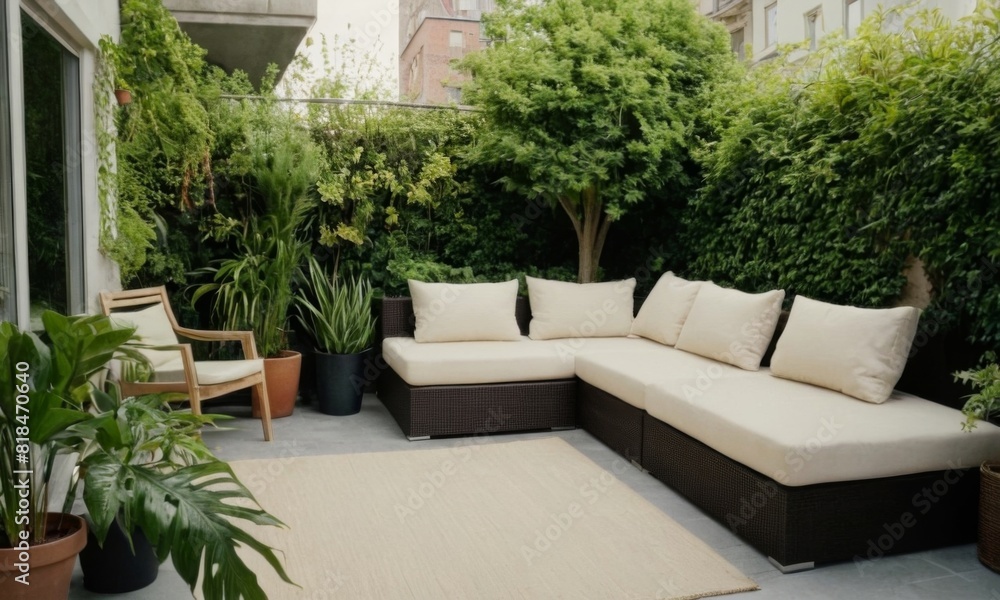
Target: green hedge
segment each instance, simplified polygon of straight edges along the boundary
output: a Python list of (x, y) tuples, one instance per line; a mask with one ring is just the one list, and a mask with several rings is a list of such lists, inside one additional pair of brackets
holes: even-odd
[(944, 329), (960, 328), (972, 340), (995, 345), (1000, 339), (1000, 288), (997, 284), (1000, 249), (1000, 13), (992, 3), (970, 18), (954, 24), (936, 13), (924, 12), (903, 19), (898, 13), (879, 13), (867, 20), (854, 40), (833, 40), (800, 64), (778, 61), (752, 70), (744, 80), (718, 92), (715, 104), (706, 112), (710, 133), (700, 153), (705, 184), (684, 213), (684, 246), (689, 253), (689, 274), (752, 290), (781, 286), (791, 293), (862, 306), (890, 306), (902, 292), (906, 259), (913, 256), (923, 261), (934, 290), (931, 310), (924, 320)]

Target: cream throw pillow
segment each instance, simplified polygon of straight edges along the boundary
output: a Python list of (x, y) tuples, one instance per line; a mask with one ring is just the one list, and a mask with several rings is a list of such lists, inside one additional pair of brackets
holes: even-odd
[(667, 271), (658, 281), (641, 307), (632, 324), (631, 333), (667, 345), (672, 346), (676, 344), (681, 331), (703, 282), (685, 280)]
[(581, 284), (526, 277), (532, 315), (529, 331), (531, 339), (539, 340), (565, 338), (627, 336), (632, 327), (635, 279), (598, 283)]
[[(123, 312), (113, 313), (113, 321), (124, 327), (136, 327), (137, 343), (143, 346), (173, 346), (179, 343), (163, 305), (158, 303), (142, 309), (129, 312)], [(141, 347), (136, 349), (144, 355), (154, 369), (180, 357), (180, 350), (157, 350)]]
[(416, 320), (414, 337), (417, 342), (498, 341), (520, 340), (521, 335), (515, 316), (518, 280), (496, 283), (456, 284), (440, 283), (429, 283), (413, 280), (408, 280)]
[(761, 360), (767, 349), (776, 327), (785, 293), (781, 289), (758, 294), (752, 294), (733, 289), (722, 288), (711, 282), (703, 282), (681, 331), (675, 348), (733, 365), (746, 370), (755, 371), (759, 369)]
[(773, 375), (835, 390), (871, 403), (882, 403), (890, 396), (904, 369), (917, 328), (921, 311), (913, 306), (887, 309), (870, 309), (830, 304), (799, 296), (795, 298), (786, 326), (777, 344), (771, 363), (771, 371)]

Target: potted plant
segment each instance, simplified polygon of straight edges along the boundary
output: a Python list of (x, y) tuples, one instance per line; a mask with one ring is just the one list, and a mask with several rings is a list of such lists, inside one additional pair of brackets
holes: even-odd
[(375, 322), (371, 305), (373, 293), (369, 280), (362, 278), (331, 278), (315, 258), (310, 256), (308, 281), (297, 297), (300, 322), (313, 338), (316, 354), (317, 398), (319, 411), (332, 415), (349, 415), (359, 412), (366, 381), (364, 376), (365, 358), (371, 349), (375, 331)]
[(304, 132), (289, 126), (266, 132), (259, 132), (250, 136), (250, 175), (255, 184), (254, 191), (264, 206), (261, 214), (249, 217), (242, 226), (234, 228), (237, 243), (233, 256), (200, 271), (213, 275), (213, 281), (199, 286), (193, 295), (192, 304), (205, 294), (214, 293), (214, 312), (226, 329), (251, 329), (258, 349), (265, 358), (265, 372), (272, 419), (292, 414), (298, 391), (301, 355), (289, 349), (288, 330), (289, 311), (294, 297), (292, 287), (310, 247), (301, 236), (314, 202), (311, 194), (319, 164), (317, 150)]
[(20, 331), (11, 322), (0, 323), (0, 598), (66, 598), (76, 555), (86, 543), (86, 525), (81, 518), (71, 514), (49, 512), (49, 486), (57, 471), (57, 462), (61, 454), (73, 449), (73, 426), (93, 418), (87, 410), (93, 388), (88, 379), (102, 370), (132, 333), (126, 330), (115, 330), (107, 319), (88, 318), (71, 321), (47, 311), (42, 318), (50, 342), (48, 346), (35, 334)]
[[(981, 480), (979, 509), (980, 513), (977, 553), (980, 561), (992, 570), (1000, 572), (1000, 462), (984, 462), (981, 466)], [(970, 385), (977, 391), (968, 397), (963, 409), (966, 419), (962, 428), (969, 431), (975, 428), (979, 420), (985, 420), (1000, 412), (1000, 368), (994, 353), (988, 352), (983, 358), (980, 368), (955, 373), (956, 379)]]
[[(62, 513), (48, 513), (49, 491), (59, 486), (57, 462), (70, 462), (65, 472), (82, 474), (85, 500), (97, 538), (103, 538), (114, 519), (120, 515), (126, 536), (138, 526), (148, 535), (161, 562), (170, 554), (178, 571), (193, 590), (200, 578), (205, 599), (266, 597), (235, 549), (244, 545), (262, 554), (285, 581), (290, 581), (272, 549), (254, 539), (231, 519), (240, 519), (260, 525), (281, 525), (277, 519), (263, 511), (225, 463), (212, 458), (194, 432), (211, 418), (157, 415), (163, 400), (155, 398), (117, 400), (97, 389), (93, 383), (112, 358), (135, 356), (121, 345), (132, 337), (133, 329), (117, 329), (108, 316), (66, 317), (48, 310), (42, 317), (48, 343), (31, 332), (20, 332), (12, 323), (0, 323), (0, 503), (0, 538), (13, 548), (0, 551), (0, 598), (51, 600), (66, 597), (76, 554), (85, 545), (87, 528), (83, 518), (70, 514), (77, 487), (66, 481)], [(237, 507), (230, 498), (244, 501)], [(61, 548), (61, 556), (48, 556)]]

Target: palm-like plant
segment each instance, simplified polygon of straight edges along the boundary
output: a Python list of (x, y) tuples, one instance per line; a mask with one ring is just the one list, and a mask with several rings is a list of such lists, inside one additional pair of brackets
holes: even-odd
[(371, 310), (373, 291), (370, 283), (365, 277), (331, 279), (315, 257), (309, 257), (309, 275), (307, 283), (297, 296), (297, 303), (300, 321), (306, 330), (311, 333), (317, 350), (332, 354), (357, 354), (371, 347), (375, 332), (375, 319)]
[(287, 348), (287, 318), (293, 299), (292, 282), (296, 279), (309, 247), (301, 235), (315, 201), (310, 195), (319, 167), (318, 151), (305, 132), (297, 130), (292, 123), (272, 131), (254, 132), (249, 141), (250, 174), (256, 185), (255, 191), (265, 205), (263, 214), (250, 217), (237, 234), (237, 247), (232, 257), (199, 271), (212, 275), (213, 281), (199, 286), (193, 296), (193, 303), (207, 293), (215, 293), (214, 310), (223, 327), (230, 330), (251, 329), (258, 349), (264, 357), (274, 357)]

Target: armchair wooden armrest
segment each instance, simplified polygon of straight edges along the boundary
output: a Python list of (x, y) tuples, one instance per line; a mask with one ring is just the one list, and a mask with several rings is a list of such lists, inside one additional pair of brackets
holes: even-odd
[(203, 330), (192, 329), (181, 327), (175, 327), (174, 330), (177, 334), (196, 341), (237, 341), (241, 342), (243, 354), (246, 359), (254, 359), (259, 358), (256, 348), (253, 333), (250, 331), (225, 331)]

